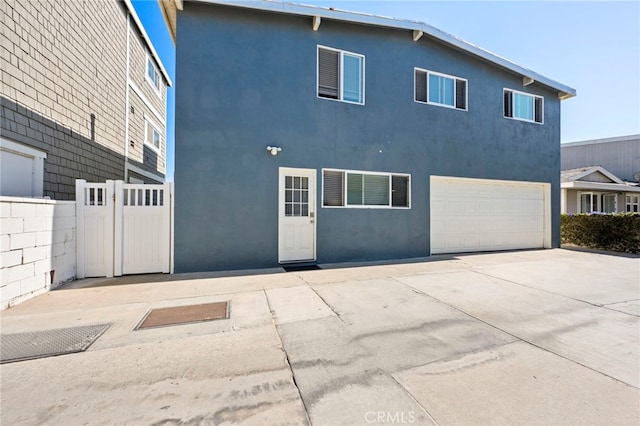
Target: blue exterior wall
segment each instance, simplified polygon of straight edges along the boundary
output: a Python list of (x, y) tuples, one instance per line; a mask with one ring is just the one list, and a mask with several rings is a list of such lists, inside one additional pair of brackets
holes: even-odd
[[(522, 77), (500, 70), (490, 64), (423, 37), (417, 43), (412, 41), (411, 32), (323, 20), (318, 32), (312, 31), (310, 18), (185, 2), (184, 10), (178, 14), (176, 71), (175, 272), (273, 267), (278, 265), (278, 167), (312, 168), (317, 170), (317, 259), (319, 263), (421, 257), (430, 254), (429, 177), (435, 175), (546, 182), (552, 186), (552, 246), (559, 247), (560, 102), (555, 91), (535, 84), (523, 88)], [(321, 207), (321, 168), (411, 173), (411, 209), (354, 209)], [(318, 98), (316, 92), (317, 50), (318, 44), (365, 55), (366, 77), (365, 106)], [(468, 112), (414, 102), (414, 66), (468, 79)], [(503, 91), (505, 87), (544, 96), (544, 125), (503, 118)], [(275, 158), (266, 151), (267, 144), (284, 148)]]

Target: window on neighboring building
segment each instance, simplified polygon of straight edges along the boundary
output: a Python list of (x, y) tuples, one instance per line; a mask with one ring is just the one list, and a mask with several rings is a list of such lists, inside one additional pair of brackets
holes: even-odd
[(318, 46), (318, 59), (317, 92), (319, 97), (360, 104), (364, 104), (364, 66), (365, 68), (364, 56), (357, 54), (335, 49)]
[(463, 110), (467, 110), (467, 80), (456, 77), (417, 68), (414, 68), (414, 101), (450, 107)]
[(146, 120), (145, 125), (145, 144), (152, 146), (156, 149), (160, 149), (160, 133), (154, 125), (148, 120)]
[(626, 212), (631, 213), (635, 213), (640, 212), (640, 196), (638, 195), (626, 195)]
[(147, 57), (147, 78), (156, 91), (160, 92), (160, 75), (157, 69), (151, 56), (149, 54)]
[(581, 192), (579, 195), (579, 213), (616, 213), (617, 209), (616, 194), (606, 194), (590, 192)]
[(323, 170), (323, 206), (328, 207), (377, 207), (410, 208), (410, 174), (399, 174), (337, 170)]
[(542, 97), (504, 88), (504, 117), (509, 118), (539, 123), (543, 123), (543, 109), (544, 99)]

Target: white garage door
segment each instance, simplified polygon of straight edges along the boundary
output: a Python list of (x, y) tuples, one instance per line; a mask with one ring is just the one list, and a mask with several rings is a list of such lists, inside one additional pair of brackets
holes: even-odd
[(460, 178), (432, 176), (430, 184), (431, 226), (431, 254), (550, 247), (550, 207), (548, 201), (550, 197), (550, 184), (539, 183)]

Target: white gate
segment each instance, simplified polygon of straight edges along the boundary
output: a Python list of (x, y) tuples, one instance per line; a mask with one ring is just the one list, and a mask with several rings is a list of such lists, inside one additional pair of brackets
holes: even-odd
[(173, 185), (169, 183), (156, 185), (126, 184), (122, 181), (108, 181), (104, 184), (88, 183), (83, 180), (76, 180), (77, 232), (77, 277), (108, 277), (144, 273), (172, 273), (173, 197)]

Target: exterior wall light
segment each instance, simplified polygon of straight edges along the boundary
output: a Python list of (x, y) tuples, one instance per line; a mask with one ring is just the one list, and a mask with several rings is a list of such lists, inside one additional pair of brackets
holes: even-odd
[(281, 150), (282, 152), (282, 147), (268, 146), (265, 148), (270, 152), (272, 156), (276, 156)]

